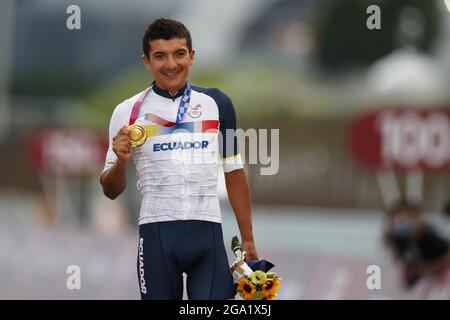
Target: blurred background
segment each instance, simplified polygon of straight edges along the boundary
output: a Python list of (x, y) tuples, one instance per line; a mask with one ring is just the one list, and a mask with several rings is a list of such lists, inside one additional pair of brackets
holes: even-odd
[[(137, 220), (140, 203), (134, 166), (129, 166), (127, 190), (113, 202), (103, 195), (99, 182), (104, 160), (109, 120), (116, 105), (148, 86), (152, 79), (141, 63), (141, 37), (152, 19), (162, 16), (180, 20), (191, 30), (197, 60), (191, 71), (191, 81), (201, 86), (219, 87), (233, 98), (240, 128), (280, 129), (278, 174), (265, 176), (260, 174), (261, 165), (246, 165), (254, 202), (254, 229), (259, 256), (275, 263), (275, 270), (283, 279), (279, 299), (450, 299), (450, 278), (447, 274), (421, 280), (414, 288), (406, 289), (402, 284), (402, 267), (384, 244), (383, 235), (386, 230), (386, 210), (402, 197), (422, 205), (423, 217), (447, 242), (450, 234), (450, 221), (443, 211), (450, 198), (450, 12), (443, 0), (247, 0), (211, 1), (201, 0), (129, 1), (1, 0), (0, 9), (0, 299), (139, 299), (136, 271), (137, 238)], [(225, 244), (227, 249), (238, 230), (221, 179), (220, 187)], [(81, 30), (69, 30), (66, 25), (68, 5), (79, 5), (81, 16)], [(68, 265), (78, 265), (81, 269), (81, 290), (67, 290)], [(381, 268), (381, 289), (369, 290), (366, 285), (370, 264)], [(377, 13), (367, 10), (371, 4), (380, 8), (380, 29), (370, 29), (370, 17)], [(230, 263), (235, 259), (229, 249)]]

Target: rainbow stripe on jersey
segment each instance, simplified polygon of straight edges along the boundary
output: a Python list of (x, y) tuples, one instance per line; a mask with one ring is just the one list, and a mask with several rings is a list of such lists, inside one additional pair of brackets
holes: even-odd
[(187, 122), (178, 123), (169, 121), (160, 117), (159, 117), (154, 114), (150, 113), (145, 115), (144, 119), (151, 122), (150, 124), (144, 124), (143, 126), (146, 132), (148, 137), (156, 136), (161, 135), (171, 134), (175, 132), (200, 133), (217, 133), (219, 129), (220, 121), (218, 120), (207, 120)]

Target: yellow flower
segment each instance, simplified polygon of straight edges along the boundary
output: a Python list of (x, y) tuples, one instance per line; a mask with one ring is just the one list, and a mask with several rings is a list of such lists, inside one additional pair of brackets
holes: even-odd
[(244, 277), (239, 280), (237, 290), (243, 299), (248, 300), (252, 300), (254, 295), (256, 291), (256, 289), (252, 282), (246, 277)]
[(263, 289), (262, 291), (266, 299), (271, 300), (275, 299), (277, 292), (281, 286), (280, 281), (282, 279), (277, 276), (275, 276), (271, 279), (267, 279), (265, 283), (263, 285)]

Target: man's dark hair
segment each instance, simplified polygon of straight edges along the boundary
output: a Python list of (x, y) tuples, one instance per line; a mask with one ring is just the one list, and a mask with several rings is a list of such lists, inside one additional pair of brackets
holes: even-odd
[(166, 40), (170, 40), (176, 38), (186, 39), (187, 44), (189, 52), (192, 50), (192, 42), (190, 33), (188, 29), (180, 22), (174, 20), (163, 18), (158, 18), (150, 24), (144, 34), (142, 42), (144, 54), (149, 58), (150, 46), (150, 41), (162, 39)]

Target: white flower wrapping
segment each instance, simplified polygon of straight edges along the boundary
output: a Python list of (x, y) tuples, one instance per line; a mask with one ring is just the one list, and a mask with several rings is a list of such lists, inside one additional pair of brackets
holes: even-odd
[(248, 265), (245, 260), (246, 258), (246, 253), (245, 251), (241, 251), (241, 249), (240, 248), (235, 251), (234, 252), (236, 256), (236, 260), (235, 261), (230, 267), (232, 274), (234, 282), (235, 283), (237, 283), (241, 278), (250, 276), (253, 271)]

